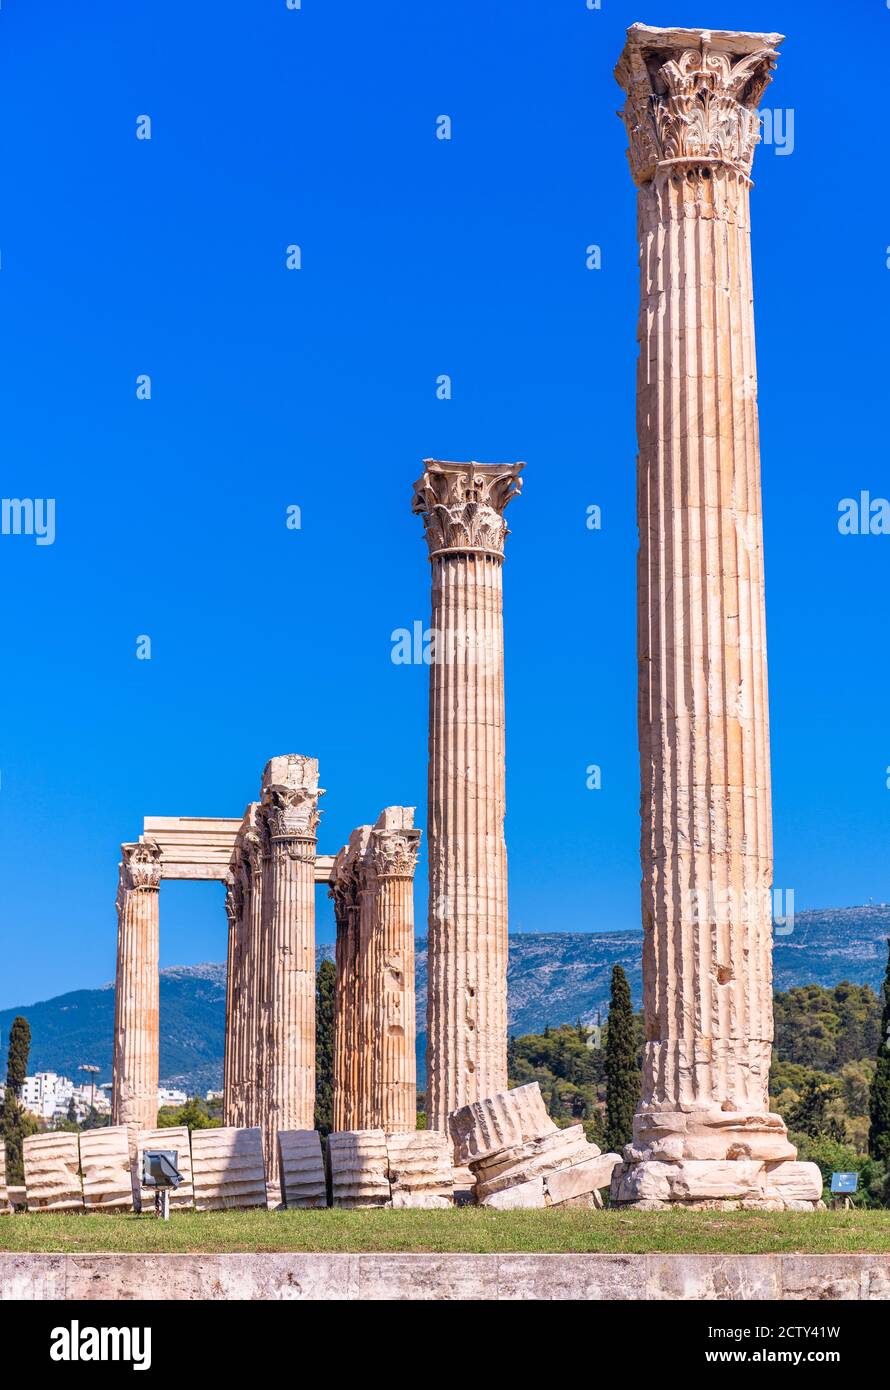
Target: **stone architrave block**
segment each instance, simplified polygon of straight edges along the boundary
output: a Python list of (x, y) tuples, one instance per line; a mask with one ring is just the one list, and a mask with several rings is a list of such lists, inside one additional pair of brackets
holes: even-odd
[(84, 1209), (92, 1211), (133, 1211), (133, 1191), (127, 1126), (112, 1126), (83, 1131), (80, 1136), (80, 1165), (82, 1172)]
[(261, 1131), (256, 1128), (219, 1128), (196, 1130), (192, 1133), (192, 1172), (195, 1208), (200, 1211), (267, 1207), (267, 1197)]
[[(176, 1165), (184, 1180), (180, 1187), (169, 1189), (169, 1200), (171, 1209), (186, 1209), (194, 1207), (194, 1196), (189, 1129), (183, 1125), (169, 1128), (140, 1130), (137, 1137), (137, 1153), (138, 1175), (140, 1182), (143, 1168), (143, 1154), (145, 1150), (164, 1150), (176, 1152)], [(148, 1203), (153, 1201), (156, 1189), (142, 1186), (141, 1191), (143, 1210)]]
[(386, 1136), (383, 1130), (334, 1131), (329, 1135), (327, 1147), (333, 1205), (346, 1208), (389, 1207), (392, 1203)]
[(31, 1135), (24, 1139), (23, 1150), (26, 1198), (29, 1211), (78, 1211), (84, 1208), (77, 1134), (61, 1132)]
[(454, 1201), (454, 1184), (452, 1160), (453, 1147), (446, 1133), (433, 1130), (418, 1130), (410, 1132), (386, 1134), (388, 1173), (391, 1186), (393, 1208), (450, 1208)]
[(282, 1200), (286, 1208), (323, 1208), (327, 1206), (326, 1176), (320, 1136), (316, 1130), (278, 1131), (279, 1171)]

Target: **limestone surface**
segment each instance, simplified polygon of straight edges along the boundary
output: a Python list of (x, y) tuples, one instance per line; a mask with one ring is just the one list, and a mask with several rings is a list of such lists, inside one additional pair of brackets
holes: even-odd
[(429, 862), (427, 1114), (430, 1127), (447, 1132), (448, 1114), (475, 1099), (505, 1090), (507, 1081), (507, 873), (505, 837), (505, 738), (502, 587), (506, 505), (520, 492), (522, 464), (484, 464), (424, 460), (424, 472), (414, 486), (413, 510), (423, 518), (432, 572), (428, 795), (428, 858)]
[(415, 1131), (386, 1134), (388, 1169), (393, 1208), (423, 1207), (428, 1208), (445, 1208), (453, 1205), (452, 1146), (446, 1134), (437, 1130)]
[(23, 1140), (23, 1155), (26, 1196), (29, 1211), (76, 1211), (83, 1209), (83, 1199), (78, 1142), (78, 1135), (69, 1133), (53, 1132), (28, 1136)]
[[(143, 1165), (143, 1154), (146, 1149), (172, 1151), (177, 1154), (176, 1165), (184, 1180), (179, 1187), (169, 1190), (169, 1202), (171, 1209), (187, 1209), (194, 1206), (190, 1137), (188, 1127), (176, 1127), (143, 1130), (138, 1133), (137, 1142), (138, 1176), (141, 1180)], [(154, 1201), (155, 1188), (141, 1187), (141, 1198), (143, 1206)]]
[(192, 1131), (192, 1167), (195, 1209), (203, 1211), (242, 1208), (265, 1207), (267, 1203), (262, 1137), (258, 1127), (240, 1128), (227, 1127)]
[(333, 1205), (349, 1208), (376, 1207), (390, 1207), (392, 1203), (386, 1135), (382, 1129), (357, 1131), (333, 1132), (328, 1136), (327, 1151)]
[(287, 1209), (327, 1207), (326, 1178), (320, 1136), (315, 1130), (298, 1130), (294, 1131), (278, 1131), (279, 1171), (283, 1204)]
[(126, 1126), (110, 1126), (81, 1132), (79, 1145), (84, 1209), (91, 1211), (120, 1211), (133, 1209), (133, 1189), (128, 1131)]
[(454, 1146), (475, 1178), (475, 1201), (484, 1207), (557, 1206), (589, 1197), (610, 1184), (619, 1155), (602, 1155), (597, 1147), (587, 1142), (581, 1125), (560, 1129), (546, 1112), (537, 1082), (474, 1101), (448, 1117)]
[[(630, 167), (636, 188), (641, 275), (637, 380), (638, 464), (638, 726), (641, 774), (641, 836), (645, 1043), (641, 1098), (624, 1174), (613, 1191), (647, 1201), (747, 1200), (751, 1176), (764, 1162), (795, 1158), (780, 1117), (769, 1113), (768, 1082), (772, 1037), (772, 838), (763, 546), (749, 205), (750, 173), (759, 131), (758, 104), (771, 79), (781, 35), (631, 26), (615, 74), (624, 91)], [(713, 1163), (710, 1179), (696, 1165)]]

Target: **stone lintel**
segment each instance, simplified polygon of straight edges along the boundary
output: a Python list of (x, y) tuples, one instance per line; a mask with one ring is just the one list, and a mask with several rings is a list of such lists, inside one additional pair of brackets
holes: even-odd
[[(157, 817), (147, 816), (144, 820), (144, 831), (139, 843), (154, 841), (161, 850), (161, 880), (227, 881), (237, 833), (243, 825), (243, 818)], [(331, 855), (318, 854), (315, 861), (315, 883), (330, 882), (334, 859)]]

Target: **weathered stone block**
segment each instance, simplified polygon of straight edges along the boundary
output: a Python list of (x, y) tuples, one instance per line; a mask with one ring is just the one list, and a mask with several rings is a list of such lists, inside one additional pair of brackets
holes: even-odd
[(459, 1162), (473, 1165), (503, 1150), (517, 1147), (557, 1130), (543, 1103), (539, 1086), (536, 1082), (475, 1101), (453, 1112), (449, 1117), (449, 1127), (455, 1146)]
[(261, 1133), (259, 1128), (217, 1128), (204, 1130), (195, 1130), (192, 1134), (192, 1163), (195, 1209), (200, 1210), (215, 1210), (266, 1207), (267, 1199)]
[(821, 1200), (823, 1189), (822, 1173), (817, 1164), (810, 1162), (783, 1162), (766, 1164), (765, 1196), (779, 1198), (787, 1205), (800, 1202), (809, 1204)]
[(294, 1130), (278, 1132), (279, 1166), (282, 1200), (286, 1208), (318, 1208), (327, 1206), (326, 1178), (320, 1136), (315, 1130)]
[(437, 1130), (386, 1134), (388, 1173), (394, 1207), (412, 1207), (435, 1208), (451, 1206), (453, 1201), (452, 1145), (447, 1135)]
[(71, 1211), (83, 1209), (83, 1199), (77, 1134), (59, 1132), (33, 1135), (25, 1138), (23, 1145), (25, 1184), (29, 1211)]
[(533, 1209), (544, 1208), (546, 1204), (545, 1200), (544, 1179), (539, 1177), (477, 1198), (478, 1204), (484, 1207), (502, 1210), (519, 1209)]
[(83, 1203), (86, 1210), (120, 1211), (133, 1209), (133, 1190), (127, 1126), (113, 1126), (84, 1131), (80, 1136), (80, 1166), (82, 1171)]
[(391, 1206), (391, 1193), (386, 1136), (382, 1130), (363, 1130), (359, 1131), (335, 1131), (328, 1136), (327, 1152), (333, 1205), (351, 1208)]
[(614, 1168), (622, 1162), (620, 1156), (613, 1153), (599, 1155), (569, 1167), (550, 1172), (545, 1179), (545, 1189), (551, 1205), (557, 1205), (610, 1186)]
[(686, 1160), (679, 1163), (665, 1163), (656, 1161), (622, 1165), (615, 1168), (612, 1183), (612, 1199), (617, 1202), (669, 1202), (760, 1199), (764, 1197), (765, 1176), (763, 1163), (740, 1160), (723, 1162)]

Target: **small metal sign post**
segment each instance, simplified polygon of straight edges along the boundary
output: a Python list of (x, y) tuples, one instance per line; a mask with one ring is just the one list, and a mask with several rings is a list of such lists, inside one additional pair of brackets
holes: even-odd
[(858, 1172), (850, 1172), (840, 1171), (832, 1173), (830, 1189), (832, 1196), (832, 1206), (836, 1209), (842, 1206), (847, 1209), (852, 1207), (849, 1194), (856, 1194), (858, 1183)]
[(143, 1150), (142, 1186), (155, 1189), (155, 1214), (158, 1219), (169, 1220), (169, 1191), (178, 1187), (184, 1180), (176, 1165), (178, 1160), (178, 1151)]

